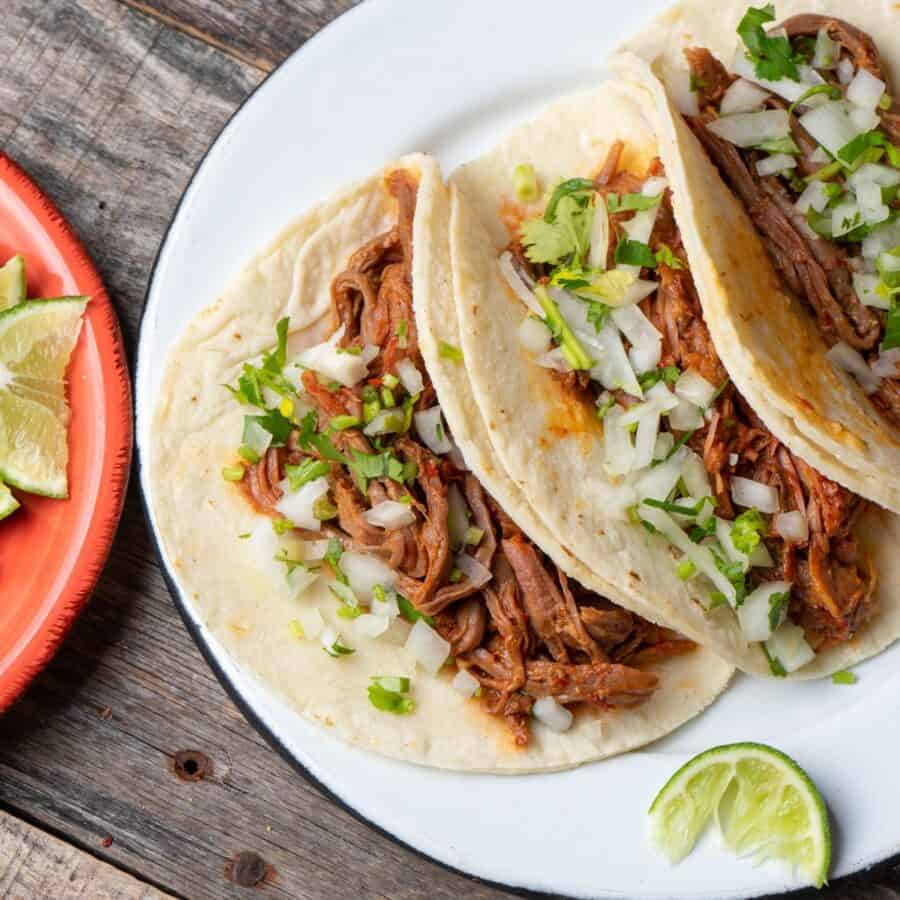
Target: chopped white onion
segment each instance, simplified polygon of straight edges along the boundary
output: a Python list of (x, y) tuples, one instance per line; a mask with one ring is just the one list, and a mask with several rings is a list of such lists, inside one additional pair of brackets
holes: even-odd
[(380, 586), (386, 590), (394, 587), (396, 583), (396, 574), (394, 570), (378, 559), (373, 556), (352, 551), (345, 551), (340, 560), (340, 566), (347, 578), (353, 591), (358, 595), (369, 600), (375, 586)]
[(631, 437), (623, 420), (624, 412), (618, 405), (614, 405), (608, 412), (604, 420), (604, 442), (605, 460), (604, 467), (609, 475), (623, 475), (631, 471), (634, 457), (634, 449), (631, 442)]
[(865, 393), (872, 393), (880, 387), (880, 380), (873, 373), (860, 353), (841, 340), (840, 341), (829, 349), (826, 356), (836, 367), (853, 376)]
[(856, 190), (857, 199), (864, 222), (868, 225), (875, 225), (886, 220), (890, 215), (890, 210), (887, 205), (883, 203), (881, 186), (873, 182), (862, 182)]
[(455, 557), (455, 565), (472, 584), (476, 587), (480, 587), (489, 582), (492, 577), (491, 571), (479, 561), (469, 554), (462, 553)]
[(389, 408), (381, 411), (363, 428), (363, 433), (368, 436), (375, 436), (386, 434), (396, 433), (398, 429), (398, 421), (402, 416), (402, 412), (396, 408)]
[(518, 330), (519, 341), (524, 348), (535, 354), (544, 354), (551, 346), (551, 333), (543, 321), (529, 315), (522, 322)]
[(466, 698), (472, 697), (476, 692), (480, 686), (480, 682), (466, 670), (460, 669), (452, 680), (451, 684), (452, 688)]
[(509, 287), (528, 309), (538, 317), (543, 318), (545, 314), (539, 302), (514, 266), (511, 253), (507, 250), (499, 257), (499, 265), (500, 271)]
[(751, 567), (771, 568), (775, 563), (765, 543), (760, 541), (750, 555), (749, 559)]
[(669, 387), (662, 381), (660, 381), (652, 387), (646, 391), (646, 399), (651, 402), (662, 412), (667, 412), (679, 405), (679, 398), (675, 396)]
[(883, 224), (862, 240), (862, 256), (868, 260), (876, 260), (880, 254), (900, 245), (900, 219), (890, 224)]
[(404, 387), (410, 395), (416, 395), (421, 393), (424, 388), (424, 382), (421, 374), (412, 361), (408, 357), (398, 361), (396, 365), (397, 373)]
[(780, 503), (777, 490), (773, 487), (751, 479), (736, 476), (731, 479), (731, 495), (734, 502), (739, 506), (747, 508), (755, 508), (760, 512), (766, 514), (773, 514), (779, 511)]
[(397, 593), (393, 590), (386, 590), (382, 592), (383, 600), (379, 600), (373, 593), (371, 600), (370, 609), (373, 614), (390, 620), (399, 616), (399, 607)]
[(368, 362), (362, 353), (356, 355), (340, 351), (336, 344), (336, 339), (343, 334), (343, 327), (328, 340), (305, 350), (297, 356), (300, 364), (337, 382), (346, 387), (353, 387), (368, 375)]
[(567, 731), (571, 726), (574, 717), (570, 711), (560, 704), (552, 697), (548, 696), (537, 699), (532, 708), (533, 716), (554, 732), (561, 733)]
[(641, 405), (649, 408), (645, 415), (639, 420), (635, 440), (634, 454), (632, 465), (634, 470), (640, 470), (650, 465), (653, 461), (657, 438), (659, 433), (661, 414), (659, 408), (650, 402)]
[(797, 211), (805, 216), (810, 208), (820, 213), (824, 210), (830, 200), (825, 186), (822, 181), (816, 180), (809, 183), (800, 195), (795, 203), (795, 207)]
[(880, 123), (880, 118), (876, 110), (862, 108), (852, 105), (849, 109), (849, 117), (851, 121), (857, 128), (860, 134), (876, 129)]
[(756, 165), (757, 171), (760, 176), (766, 176), (781, 173), (796, 168), (797, 163), (794, 157), (788, 154), (776, 153), (765, 157), (757, 161)]
[(735, 562), (741, 565), (742, 571), (747, 572), (750, 567), (750, 561), (747, 555), (736, 548), (732, 540), (733, 523), (716, 516), (716, 536), (727, 558), (731, 562)]
[(861, 184), (874, 183), (882, 187), (891, 187), (900, 184), (900, 171), (892, 167), (874, 163), (865, 163), (855, 172), (851, 174), (847, 180), (851, 188), (856, 191)]
[(699, 372), (689, 369), (680, 375), (674, 389), (677, 396), (703, 409), (707, 408), (711, 403), (716, 392), (717, 388), (705, 379)]
[(607, 261), (610, 237), (609, 221), (608, 212), (604, 196), (600, 194), (594, 194), (594, 211), (590, 239), (589, 263), (594, 269), (605, 270)]
[(442, 421), (440, 407), (436, 405), (425, 410), (417, 412), (413, 416), (417, 433), (421, 439), (432, 452), (439, 455), (448, 453), (452, 447), (445, 426)]
[(816, 45), (812, 62), (812, 66), (816, 69), (835, 69), (838, 64), (840, 56), (840, 46), (828, 36), (827, 28), (820, 28), (817, 35)]
[(422, 619), (418, 619), (413, 625), (406, 640), (405, 647), (412, 655), (425, 671), (433, 675), (437, 673), (443, 665), (450, 653), (451, 645), (444, 639)]
[(791, 511), (777, 514), (773, 517), (772, 524), (773, 531), (785, 541), (794, 544), (801, 544), (807, 542), (809, 535), (808, 521), (805, 513), (799, 510)]
[(760, 85), (770, 92), (778, 95), (791, 102), (796, 101), (808, 88), (808, 83), (785, 78), (774, 81), (763, 79), (757, 76), (754, 63), (747, 58), (745, 49), (742, 45), (737, 48), (731, 70), (736, 74), (756, 84)]
[(272, 434), (261, 426), (258, 421), (252, 418), (247, 418), (244, 425), (243, 432), (243, 444), (253, 450), (260, 457), (266, 452), (272, 441)]
[(318, 608), (312, 607), (303, 607), (296, 613), (296, 618), (302, 628), (304, 637), (309, 640), (313, 640), (319, 636), (325, 626), (324, 621)]
[(663, 78), (667, 91), (671, 96), (680, 112), (687, 116), (699, 116), (699, 105), (696, 92), (691, 89), (691, 79), (689, 71), (685, 68), (666, 65), (663, 74)]
[(736, 453), (729, 453), (729, 466), (734, 467), (739, 463), (739, 455)]
[(816, 165), (828, 165), (832, 160), (829, 154), (821, 146), (817, 145), (815, 149), (808, 157), (810, 162)]
[(649, 197), (654, 197), (664, 192), (667, 188), (669, 183), (667, 178), (663, 176), (651, 176), (646, 179), (641, 189), (641, 195)]
[(879, 276), (865, 273), (853, 272), (852, 277), (853, 288), (862, 303), (872, 307), (888, 310), (890, 306), (889, 298), (881, 296), (877, 291), (880, 280)]
[[(737, 610), (738, 619), (745, 638), (751, 642), (766, 642), (772, 637), (773, 630), (770, 621), (770, 599), (774, 595), (791, 591), (791, 583), (783, 581), (765, 582), (748, 594), (743, 603)], [(783, 620), (784, 610), (781, 615)], [(780, 625), (780, 620), (776, 625)]]
[(862, 224), (862, 211), (857, 203), (850, 200), (844, 200), (836, 206), (832, 212), (832, 216), (831, 227), (833, 236), (838, 237), (850, 232)]
[(556, 371), (566, 373), (574, 370), (566, 358), (561, 348), (556, 347), (540, 355), (535, 361), (538, 366)]
[(595, 364), (590, 371), (590, 376), (608, 390), (622, 389), (632, 396), (643, 398), (643, 393), (627, 355), (618, 330), (612, 322), (608, 322), (594, 337), (591, 346), (598, 351), (594, 354)]
[(788, 136), (790, 132), (789, 118), (786, 110), (776, 109), (749, 113), (740, 113), (716, 119), (708, 124), (707, 128), (719, 137), (743, 148), (756, 146), (767, 141), (780, 139)]
[(678, 406), (671, 410), (668, 415), (669, 424), (672, 429), (681, 432), (689, 431), (702, 427), (704, 421), (702, 411), (694, 404), (681, 399)]
[(854, 77), (855, 70), (852, 61), (848, 58), (844, 58), (839, 60), (837, 68), (839, 80), (842, 84), (847, 85), (851, 83)]
[(378, 637), (386, 632), (390, 625), (390, 620), (387, 616), (365, 613), (357, 617), (353, 622), (353, 629), (357, 636), (361, 638), (371, 639)]
[(731, 84), (723, 96), (720, 105), (720, 113), (724, 116), (755, 111), (761, 109), (769, 94), (765, 90), (741, 77)]
[(463, 547), (465, 535), (469, 527), (469, 510), (460, 488), (455, 484), (451, 484), (448, 490), (448, 525), (451, 544), (453, 548)]
[(389, 531), (398, 529), (415, 523), (416, 517), (409, 505), (393, 500), (383, 500), (364, 512), (364, 519), (371, 524)]
[(654, 448), (653, 455), (653, 460), (657, 461), (665, 460), (674, 447), (675, 441), (674, 437), (669, 431), (658, 433)]
[(881, 353), (871, 364), (871, 369), (874, 375), (880, 378), (892, 378), (897, 377), (900, 372), (900, 348), (892, 348)]
[(653, 370), (657, 367), (661, 357), (662, 335), (637, 305), (614, 309), (610, 318), (631, 343), (629, 359), (636, 372), (641, 373)]
[(641, 473), (634, 486), (636, 497), (641, 500), (649, 498), (663, 501), (667, 499), (682, 476), (682, 471), (687, 452), (683, 447), (664, 462)]
[(287, 571), (286, 578), (289, 589), (297, 596), (305, 592), (314, 583), (318, 580), (319, 575), (317, 571), (313, 571), (301, 566), (295, 566)]
[(863, 68), (859, 68), (852, 80), (847, 87), (846, 97), (849, 102), (864, 109), (875, 110), (878, 106), (886, 88), (885, 82), (879, 79)]
[(784, 622), (774, 633), (770, 640), (766, 642), (766, 647), (771, 657), (777, 659), (787, 673), (795, 671), (815, 659), (815, 652), (807, 642), (802, 628), (790, 622)]
[(681, 473), (688, 493), (699, 498), (711, 496), (712, 492), (707, 472), (702, 460), (699, 455), (688, 449), (685, 457)]
[(860, 128), (851, 120), (847, 104), (842, 101), (831, 101), (806, 112), (799, 120), (802, 127), (806, 129), (813, 138), (834, 156), (848, 143), (865, 130)]
[(327, 477), (323, 476), (305, 484), (297, 491), (291, 491), (287, 478), (278, 483), (283, 495), (275, 504), (275, 509), (285, 518), (297, 526), (308, 530), (317, 531), (321, 530), (321, 521), (314, 516), (314, 508), (317, 502), (328, 493), (329, 485)]
[(638, 303), (658, 289), (658, 283), (647, 279), (642, 279), (636, 278), (634, 282), (628, 286), (617, 300), (613, 301), (605, 301), (607, 305), (616, 307), (632, 305)]

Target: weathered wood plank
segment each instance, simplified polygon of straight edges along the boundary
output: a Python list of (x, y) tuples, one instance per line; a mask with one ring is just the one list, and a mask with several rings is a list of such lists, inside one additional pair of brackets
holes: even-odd
[(274, 2), (243, 2), (239, 0), (132, 0), (120, 0), (135, 9), (157, 18), (167, 25), (205, 42), (240, 60), (264, 71), (270, 71), (292, 51), (323, 26), (360, 0), (278, 0)]
[(170, 896), (61, 840), (0, 810), (0, 895), (9, 900), (32, 900), (36, 898), (107, 900), (164, 900)]

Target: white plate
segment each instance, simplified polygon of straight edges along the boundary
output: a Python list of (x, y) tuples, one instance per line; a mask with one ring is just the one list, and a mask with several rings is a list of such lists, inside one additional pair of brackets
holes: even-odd
[[(603, 61), (609, 49), (663, 4), (584, 0), (369, 0), (330, 25), (279, 68), (239, 111), (210, 150), (183, 199), (162, 248), (150, 288), (140, 340), (136, 396), (139, 451), (143, 457), (166, 351), (180, 330), (281, 226), (344, 182), (365, 176), (384, 162), (414, 149), (436, 153), (446, 172), (492, 145), (508, 128), (560, 93), (590, 85), (604, 76)], [(655, 792), (690, 755), (716, 744), (738, 740), (770, 741), (799, 760), (821, 788), (835, 817), (835, 877), (874, 863), (900, 850), (896, 747), (900, 746), (900, 652), (897, 648), (858, 668), (858, 686), (764, 682), (741, 678), (708, 713), (651, 749), (565, 773), (518, 777), (457, 775), (401, 764), (341, 745), (299, 717), (235, 666), (200, 622), (188, 596), (179, 593), (170, 560), (162, 555), (173, 592), (196, 639), (232, 694), (268, 736), (357, 813), (413, 847), (459, 870), (504, 884), (587, 897), (671, 898), (742, 897), (794, 887), (789, 872), (773, 864), (757, 868), (719, 851), (710, 841), (675, 870), (648, 847), (644, 814)], [(153, 526), (153, 496), (144, 470), (140, 476)]]

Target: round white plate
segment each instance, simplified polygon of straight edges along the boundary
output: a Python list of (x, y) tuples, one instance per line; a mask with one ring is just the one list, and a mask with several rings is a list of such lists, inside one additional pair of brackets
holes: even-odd
[[(140, 340), (136, 397), (139, 453), (143, 459), (166, 351), (188, 320), (212, 301), (245, 260), (292, 218), (345, 182), (363, 177), (385, 162), (415, 149), (437, 154), (445, 172), (491, 146), (510, 126), (527, 118), (549, 99), (603, 79), (606, 52), (664, 4), (659, 0), (627, 3), (591, 0), (368, 0), (329, 26), (284, 63), (238, 112), (214, 144), (187, 190), (162, 247), (149, 292)], [(772, 863), (759, 868), (720, 851), (712, 838), (674, 870), (646, 843), (645, 812), (655, 792), (687, 757), (716, 744), (740, 740), (769, 741), (797, 758), (821, 787), (835, 818), (835, 877), (874, 863), (900, 850), (900, 813), (896, 804), (896, 747), (900, 746), (900, 647), (858, 668), (858, 685), (789, 684), (740, 679), (710, 711), (650, 749), (564, 773), (513, 777), (453, 774), (401, 764), (339, 744), (301, 718), (233, 664), (197, 616), (189, 597), (180, 591), (170, 560), (161, 553), (171, 589), (195, 638), (233, 696), (269, 739), (361, 816), (415, 848), (448, 865), (494, 882), (584, 897), (673, 898), (744, 897), (796, 887), (789, 871)], [(154, 499), (143, 468), (140, 475), (152, 527)]]

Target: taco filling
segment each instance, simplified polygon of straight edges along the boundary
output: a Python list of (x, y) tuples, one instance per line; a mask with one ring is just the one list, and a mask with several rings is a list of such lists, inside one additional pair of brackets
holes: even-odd
[(537, 217), (537, 185), (523, 180), (529, 167), (517, 168), (518, 217), (504, 211), (513, 239), (499, 264), (512, 293), (528, 307), (519, 338), (540, 365), (551, 369), (570, 402), (589, 405), (603, 423), (605, 468), (617, 485), (618, 515), (671, 542), (680, 579), (702, 579), (710, 615), (736, 615), (747, 641), (761, 643), (774, 674), (782, 675), (809, 663), (819, 651), (847, 641), (876, 613), (874, 567), (863, 557), (853, 526), (867, 502), (818, 473), (789, 451), (769, 431), (731, 383), (711, 340), (688, 265), (663, 168), (658, 158), (641, 174), (623, 169), (624, 144), (615, 143), (594, 179), (575, 178), (557, 184)]
[(746, 208), (787, 288), (810, 309), (828, 346), (831, 363), (855, 378), (880, 414), (893, 426), (900, 426), (900, 206), (900, 108), (872, 38), (845, 21), (824, 15), (796, 15), (769, 32), (764, 27), (775, 18), (771, 6), (747, 11), (737, 30), (743, 41), (730, 70), (704, 48), (686, 49), (692, 94), (682, 106), (688, 122), (722, 176)]
[[(410, 173), (398, 168), (386, 183), (398, 206), (392, 229), (357, 249), (331, 285), (335, 330), (330, 339), (301, 353), (296, 364), (287, 362), (288, 320), (277, 323), (278, 345), (257, 364), (246, 364), (232, 392), (242, 404), (259, 407), (247, 416), (238, 462), (224, 471), (259, 512), (270, 516), (275, 530), (302, 539), (308, 560), (280, 555), (289, 581), (301, 590), (322, 572), (335, 577), (332, 588), (348, 636), (304, 622), (297, 628), (304, 636), (320, 640), (326, 653), (337, 659), (352, 653), (355, 641), (389, 639), (403, 619), (413, 624), (404, 641), (420, 666), (433, 676), (449, 661), (456, 671), (452, 686), (506, 720), (518, 745), (528, 744), (532, 714), (557, 732), (567, 730), (574, 716), (566, 707), (583, 704), (602, 709), (637, 706), (656, 691), (660, 676), (644, 668), (696, 646), (673, 631), (652, 624), (572, 582), (519, 530), (468, 469), (446, 426), (420, 352), (412, 301), (412, 226), (418, 184)], [(368, 698), (378, 709), (401, 714), (413, 711), (409, 679), (374, 671)], [(446, 344), (441, 353), (454, 360), (461, 351)]]

